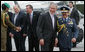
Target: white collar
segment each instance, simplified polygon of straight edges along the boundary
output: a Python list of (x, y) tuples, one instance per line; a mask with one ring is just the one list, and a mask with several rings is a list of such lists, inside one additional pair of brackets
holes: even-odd
[(70, 8), (70, 9), (74, 9), (72, 8), (74, 7)]
[(15, 15), (18, 15), (20, 13), (15, 13)]
[(31, 14), (32, 16), (33, 14), (33, 10)]
[(54, 16), (54, 14), (51, 14), (49, 10), (49, 12), (50, 16)]

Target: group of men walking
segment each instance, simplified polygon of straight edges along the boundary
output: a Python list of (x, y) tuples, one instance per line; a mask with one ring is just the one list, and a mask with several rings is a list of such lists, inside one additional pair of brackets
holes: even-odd
[[(75, 19), (73, 19), (76, 16), (72, 15), (75, 16), (72, 18), (71, 18), (69, 17), (69, 13), (70, 9), (69, 8), (64, 6), (60, 8), (60, 9), (62, 13), (62, 18), (58, 18), (55, 14), (55, 13), (57, 9), (57, 8), (56, 4), (52, 3), (51, 3), (49, 7), (49, 11), (43, 14), (40, 14), (40, 12), (33, 11), (33, 6), (31, 5), (26, 5), (26, 13), (25, 13), (21, 11), (20, 10), (18, 6), (19, 5), (15, 5), (13, 8), (15, 13), (8, 12), (8, 11), (10, 7), (11, 6), (7, 3), (3, 3), (5, 4), (2, 4), (2, 10), (3, 10), (1, 14), (1, 29), (2, 27), (1, 32), (1, 51), (11, 51), (12, 49), (11, 39), (12, 37), (14, 38), (17, 51), (25, 51), (25, 42), (26, 36), (28, 36), (29, 44), (29, 51), (33, 51), (33, 48), (35, 48), (35, 51), (39, 51), (39, 43), (41, 46), (41, 51), (53, 51), (53, 48), (59, 46), (60, 51), (71, 51), (72, 46), (73, 45), (71, 44), (76, 42), (76, 39), (78, 35), (78, 29), (76, 24)], [(68, 2), (71, 4), (72, 4), (72, 2)], [(5, 38), (2, 37), (4, 36)], [(7, 35), (7, 39), (6, 37)]]

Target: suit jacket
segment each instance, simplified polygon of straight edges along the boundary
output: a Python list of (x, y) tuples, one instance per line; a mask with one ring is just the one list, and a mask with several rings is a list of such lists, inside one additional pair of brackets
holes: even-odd
[(54, 30), (53, 27), (51, 17), (48, 11), (47, 13), (40, 15), (37, 25), (37, 30), (36, 28), (38, 38), (39, 40), (43, 38), (44, 39), (50, 41), (53, 39), (55, 39), (57, 36), (56, 31), (57, 33), (57, 18), (58, 17), (54, 16), (55, 21), (54, 26)]
[[(20, 11), (16, 19), (16, 23), (15, 23), (15, 26), (17, 26), (17, 27), (20, 26), (22, 30), (20, 31), (21, 34), (26, 34), (26, 32), (25, 32), (26, 30), (25, 29), (26, 14)], [(14, 13), (11, 20), (12, 20), (12, 23), (14, 24), (14, 17), (15, 17), (15, 14)], [(16, 34), (17, 32), (14, 30), (11, 31), (13, 34)], [(18, 33), (19, 33), (19, 32)]]
[(75, 19), (77, 26), (79, 23), (79, 14), (76, 8), (73, 8), (71, 13), (70, 16), (70, 17)]
[(38, 20), (40, 13), (41, 12), (37, 12), (33, 11), (33, 12), (32, 25), (30, 22), (30, 17), (28, 13), (26, 19), (26, 24), (25, 25), (27, 30), (27, 34), (31, 35), (31, 34), (35, 36), (36, 36), (36, 28)]

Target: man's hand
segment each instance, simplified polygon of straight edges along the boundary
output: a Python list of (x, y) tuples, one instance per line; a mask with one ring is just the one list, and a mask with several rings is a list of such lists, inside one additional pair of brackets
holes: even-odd
[(72, 38), (72, 42), (75, 43), (76, 42), (76, 38)]
[(44, 44), (44, 39), (40, 39), (40, 42), (39, 42), (42, 47)]
[(80, 29), (80, 27), (81, 26), (77, 25), (78, 29)]
[(21, 31), (21, 27), (16, 27), (16, 31), (19, 32)]
[(11, 37), (13, 37), (15, 35), (10, 32), (9, 35)]
[(58, 40), (56, 37), (55, 42), (55, 48), (57, 46)]

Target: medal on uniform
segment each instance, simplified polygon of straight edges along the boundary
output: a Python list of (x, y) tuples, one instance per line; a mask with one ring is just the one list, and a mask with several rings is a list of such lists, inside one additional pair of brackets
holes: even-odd
[(67, 24), (73, 24), (72, 20)]

